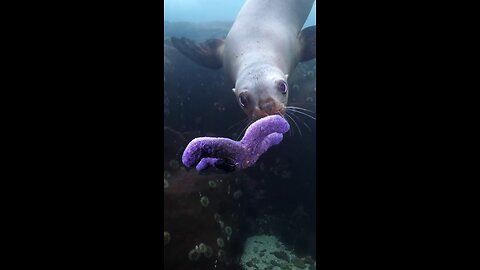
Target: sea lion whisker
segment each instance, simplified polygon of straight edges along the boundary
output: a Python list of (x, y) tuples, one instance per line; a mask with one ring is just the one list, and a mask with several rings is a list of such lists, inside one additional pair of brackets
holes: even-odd
[(312, 117), (316, 117), (316, 113), (307, 111), (297, 110), (299, 109), (288, 108), (288, 111), (297, 112), (302, 112), (304, 114), (308, 115)]
[(313, 114), (314, 114), (316, 113), (312, 111), (305, 108), (298, 107), (294, 106), (287, 106), (287, 110), (289, 108), (300, 110), (301, 110), (312, 113)]
[(290, 109), (290, 111), (304, 115), (316, 121), (316, 118), (308, 114), (301, 111), (293, 110), (295, 109)]
[(306, 108), (295, 106), (287, 106), (287, 108), (291, 108), (303, 110), (311, 112), (313, 112), (313, 111)]
[(295, 102), (289, 102), (290, 105), (296, 105), (301, 106), (299, 105), (303, 106), (316, 107), (316, 104), (311, 102), (305, 102), (301, 103)]
[(303, 108), (300, 107), (288, 106), (287, 109), (298, 111), (302, 111), (306, 113), (316, 114), (316, 112)]
[(306, 127), (311, 133), (311, 128), (298, 116), (296, 116), (296, 115), (292, 113), (291, 116), (293, 116), (297, 118), (297, 120), (299, 120), (302, 124), (303, 122), (304, 127), (305, 125)]
[[(285, 114), (285, 117), (284, 117), (291, 126), (290, 122), (291, 123), (292, 122), (288, 116), (289, 115)], [(289, 135), (292, 136), (291, 131), (290, 129), (289, 131)]]
[(242, 132), (246, 129), (241, 127), (244, 125), (247, 125), (248, 127), (249, 123), (249, 119), (248, 117), (245, 119), (239, 124), (237, 128), (235, 128), (235, 130), (234, 134), (239, 133), (239, 135), (241, 135), (241, 131)]
[(306, 116), (311, 119), (315, 120), (316, 122), (316, 117), (315, 117), (304, 112), (291, 109), (290, 110), (290, 111), (296, 113)]
[(230, 126), (227, 130), (228, 131), (234, 127), (239, 125), (240, 124), (245, 123), (243, 122), (248, 121), (248, 117), (243, 119), (242, 119), (239, 121)]
[[(294, 129), (289, 129), (289, 133), (288, 131), (289, 136), (293, 136), (294, 132), (295, 131), (291, 131)], [(288, 122), (290, 123), (292, 121), (288, 118), (285, 118), (287, 121)]]
[(299, 132), (300, 136), (302, 136), (301, 130), (300, 129), (298, 125), (294, 119), (293, 120), (293, 116), (292, 118), (288, 113), (284, 115), (288, 116), (290, 118), (297, 128)]
[(243, 129), (239, 135), (236, 140), (238, 141), (240, 137), (241, 137), (243, 133), (250, 125), (253, 121), (249, 121), (245, 127)]

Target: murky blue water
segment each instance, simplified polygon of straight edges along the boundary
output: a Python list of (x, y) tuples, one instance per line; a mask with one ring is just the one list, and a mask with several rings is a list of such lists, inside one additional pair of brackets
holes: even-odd
[[(218, 21), (232, 21), (236, 16), (245, 1), (246, 0), (164, 0), (164, 19), (170, 21), (175, 22), (182, 21), (195, 22)], [(316, 23), (316, 1), (305, 24), (305, 27), (317, 24)]]

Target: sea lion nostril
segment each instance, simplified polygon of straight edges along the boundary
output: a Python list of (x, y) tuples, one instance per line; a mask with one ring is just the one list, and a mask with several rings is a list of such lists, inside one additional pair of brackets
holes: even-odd
[(273, 102), (269, 102), (265, 104), (265, 110), (270, 112), (274, 108), (274, 104)]
[(275, 105), (275, 101), (272, 99), (266, 99), (268, 100), (263, 100), (259, 102), (259, 108), (269, 114), (272, 114), (276, 106)]

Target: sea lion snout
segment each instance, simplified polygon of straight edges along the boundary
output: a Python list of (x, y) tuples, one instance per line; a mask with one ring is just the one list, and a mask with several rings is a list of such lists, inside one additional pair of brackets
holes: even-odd
[(265, 100), (261, 100), (258, 105), (259, 108), (269, 114), (271, 114), (273, 111), (275, 107), (275, 100), (272, 99), (274, 98), (269, 98)]
[(285, 112), (285, 108), (284, 104), (281, 103), (270, 97), (271, 98), (264, 99), (259, 101), (258, 103), (258, 107), (259, 108), (254, 111), (254, 116), (257, 118), (261, 118), (270, 115), (278, 114), (283, 115)]

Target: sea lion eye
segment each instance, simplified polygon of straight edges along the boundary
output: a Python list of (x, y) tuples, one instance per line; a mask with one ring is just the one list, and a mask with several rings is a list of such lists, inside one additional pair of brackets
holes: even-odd
[(239, 100), (240, 104), (242, 107), (246, 107), (248, 102), (248, 96), (247, 92), (243, 92), (239, 94)]
[(281, 93), (285, 95), (286, 94), (288, 90), (288, 86), (286, 82), (282, 80), (282, 82), (281, 80), (278, 84), (278, 89)]

